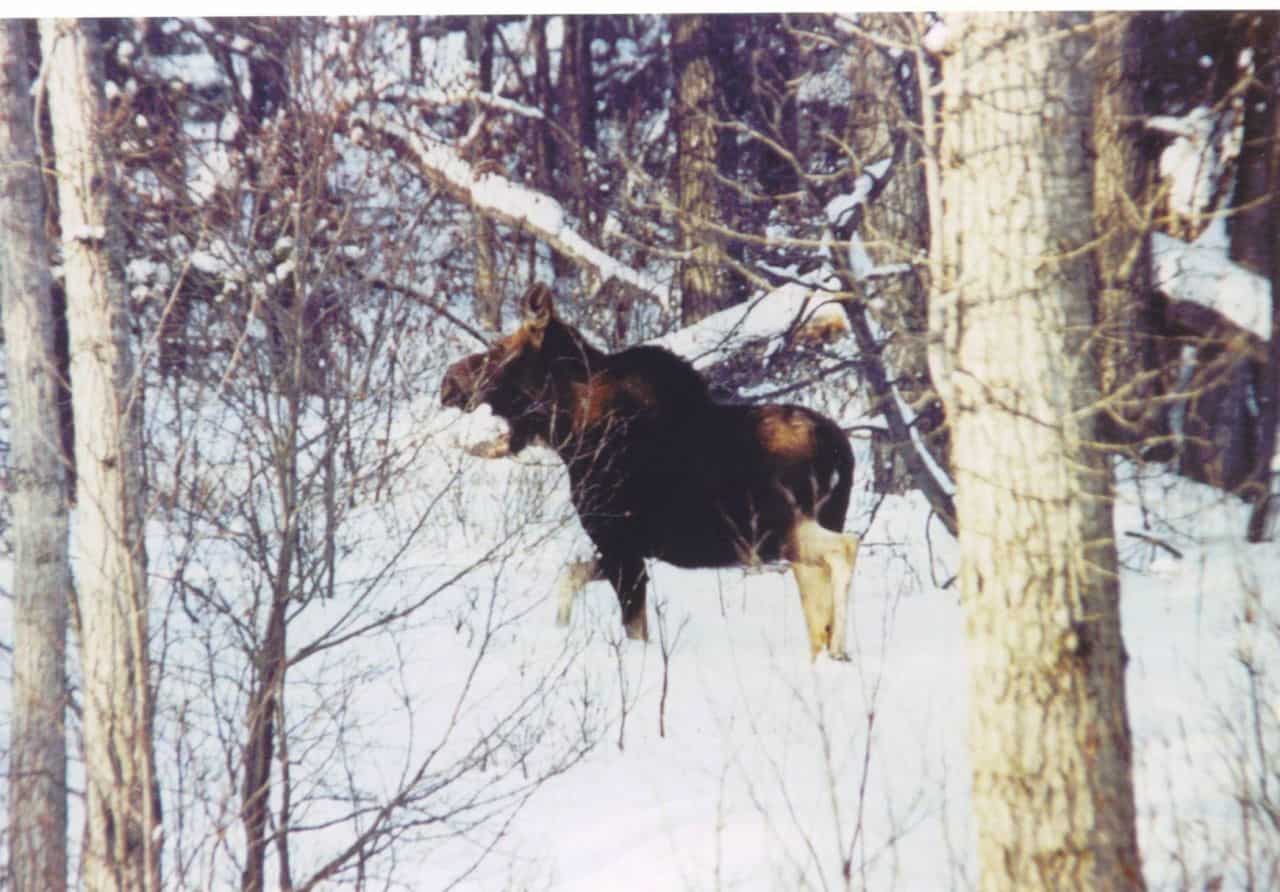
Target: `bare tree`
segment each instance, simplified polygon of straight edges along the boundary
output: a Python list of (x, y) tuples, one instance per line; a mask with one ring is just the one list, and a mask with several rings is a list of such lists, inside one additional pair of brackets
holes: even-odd
[(14, 658), (9, 786), (9, 850), (13, 888), (19, 892), (58, 891), (67, 888), (66, 638), (71, 590), (68, 550), (68, 477), (61, 446), (49, 252), (44, 230), (44, 202), (29, 88), (26, 22), (9, 18), (0, 27), (0, 226), (0, 305), (3, 313), (8, 396), (11, 414), (10, 490), (14, 516)]
[[(146, 84), (179, 60), (207, 75), (201, 90), (167, 92), (174, 126), (151, 157), (135, 151), (136, 174), (122, 184), (130, 225), (150, 253), (128, 270), (145, 344), (167, 335), (187, 361), (181, 367), (144, 353), (148, 415), (145, 441), (153, 527), (162, 529), (149, 556), (158, 621), (152, 655), (160, 687), (156, 723), (167, 837), (165, 888), (369, 888), (412, 871), (406, 864), (442, 847), (467, 848), (471, 866), (491, 853), (514, 813), (543, 780), (573, 763), (593, 743), (580, 732), (568, 743), (542, 731), (575, 648), (494, 696), (495, 654), (525, 611), (498, 582), (515, 536), (536, 537), (545, 491), (522, 499), (510, 536), (459, 557), (463, 473), (445, 432), (432, 428), (441, 365), (458, 332), (476, 332), (444, 308), (443, 269), (460, 254), (468, 272), (474, 257), (451, 238), (471, 231), (471, 213), (450, 208), (425, 181), (388, 176), (387, 160), (353, 144), (334, 100), (368, 73), (407, 75), (392, 52), (399, 24), (388, 20), (334, 24), (298, 18), (283, 31), (256, 20), (224, 20), (211, 27), (170, 20), (160, 26), (170, 58), (141, 59), (130, 76)], [(124, 126), (147, 110), (126, 103), (157, 100), (141, 90), (118, 99)], [(187, 320), (154, 337), (185, 290)], [(236, 121), (210, 142), (203, 122), (219, 117)], [(427, 672), (420, 643), (423, 634), (435, 636)], [(464, 874), (470, 865), (458, 857), (448, 869)], [(254, 74), (253, 61), (272, 68), (267, 78)], [(151, 133), (129, 137), (152, 147)]]
[(102, 112), (101, 50), (94, 21), (44, 20), (41, 24), (42, 49), (48, 74), (48, 98), (54, 138), (71, 362), (78, 511), (75, 547), (79, 553), (79, 640), (83, 679), (83, 741), (87, 794), (86, 832), (82, 862), (83, 882), (88, 890), (160, 890), (161, 832), (152, 735), (153, 704), (148, 653), (148, 605), (140, 464), (140, 396), (130, 345), (123, 282), (111, 250), (115, 233), (109, 205), (114, 178)]
[(1143, 888), (1136, 833), (1109, 465), (1095, 445), (1099, 395), (1098, 372), (1083, 344), (1090, 330), (1091, 159), (1088, 152), (1092, 75), (1088, 16), (1073, 13), (949, 16), (942, 146), (943, 310), (935, 315), (943, 368), (933, 368), (952, 422), (970, 674), (969, 734), (982, 889)]

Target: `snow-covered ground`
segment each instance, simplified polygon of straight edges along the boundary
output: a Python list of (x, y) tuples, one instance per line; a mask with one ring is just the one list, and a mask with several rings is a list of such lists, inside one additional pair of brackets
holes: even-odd
[[(965, 726), (966, 678), (962, 612), (956, 587), (942, 588), (956, 568), (955, 545), (936, 523), (926, 537), (926, 507), (917, 496), (886, 498), (865, 533), (851, 612), (851, 663), (809, 662), (796, 589), (790, 575), (775, 572), (687, 571), (654, 564), (649, 611), (661, 604), (669, 661), (657, 634), (647, 646), (621, 640), (613, 592), (602, 582), (585, 589), (568, 632), (553, 625), (555, 573), (586, 544), (572, 520), (509, 568), (504, 585), (526, 614), (493, 655), (513, 673), (562, 659), (568, 639), (576, 656), (564, 682), (584, 695), (564, 703), (557, 727), (593, 710), (602, 740), (579, 764), (543, 785), (520, 811), (487, 863), (461, 883), (466, 889), (967, 889), (973, 882)], [(1219, 875), (1227, 888), (1244, 888), (1249, 844), (1258, 865), (1276, 853), (1275, 832), (1257, 824), (1250, 843), (1237, 798), (1277, 763), (1256, 744), (1275, 750), (1279, 717), (1268, 694), (1280, 685), (1280, 594), (1267, 583), (1280, 572), (1280, 549), (1242, 544), (1244, 509), (1212, 491), (1159, 474), (1120, 484), (1117, 523), (1123, 562), (1123, 612), (1142, 851), (1151, 888), (1197, 888)], [(476, 462), (471, 472), (508, 488), (511, 476), (556, 474), (548, 453), (519, 461)], [(423, 860), (418, 889), (433, 889), (448, 881), (462, 865), (446, 848)], [(856, 498), (848, 527), (862, 531), (874, 497), (863, 491)], [(1261, 696), (1251, 700), (1244, 650), (1261, 673)], [(1129, 532), (1139, 532), (1177, 549), (1181, 558)], [(549, 499), (564, 499), (560, 480)]]
[[(485, 460), (464, 455), (457, 442), (488, 434), (441, 413), (415, 429), (423, 447), (414, 470), (398, 482), (392, 518), (410, 528), (426, 504), (434, 514), (379, 584), (366, 612), (398, 610), (447, 582), (412, 618), (293, 666), (288, 687), (297, 826), (349, 809), (342, 790), (393, 791), (424, 765), (442, 779), (436, 802), (459, 803), (485, 788), (512, 789), (554, 767), (509, 821), (501, 808), (484, 831), (455, 835), (456, 823), (407, 834), (379, 868), (396, 888), (481, 890), (964, 889), (974, 885), (966, 744), (966, 669), (962, 611), (955, 586), (956, 548), (916, 494), (876, 500), (861, 474), (848, 527), (864, 535), (850, 617), (851, 663), (810, 662), (795, 584), (788, 573), (686, 570), (653, 564), (649, 610), (654, 640), (647, 645), (622, 640), (614, 594), (603, 582), (585, 588), (568, 630), (554, 626), (556, 575), (588, 546), (569, 509), (563, 473), (550, 453), (534, 448), (517, 459)], [(1218, 493), (1157, 472), (1121, 465), (1117, 513), (1141, 845), (1151, 889), (1199, 889), (1217, 876), (1230, 889), (1266, 886), (1276, 878), (1277, 830), (1240, 802), (1275, 800), (1280, 756), (1280, 553), (1275, 544), (1244, 545), (1245, 508)], [(167, 628), (159, 746), (166, 774), (167, 869), (174, 870), (181, 845), (194, 852), (185, 888), (231, 888), (238, 874), (221, 839), (237, 840), (237, 789), (217, 767), (218, 736), (238, 726), (214, 720), (219, 692), (201, 682), (201, 659), (226, 660), (219, 677), (241, 674), (231, 640), (204, 651), (196, 627), (180, 634)], [(294, 876), (302, 877), (349, 843), (350, 823), (300, 834), (292, 850)], [(352, 604), (341, 596), (307, 607), (290, 626), (291, 653), (343, 621)], [(377, 564), (376, 548), (341, 561), (339, 585), (355, 587)], [(199, 754), (212, 773), (178, 781), (174, 753)], [(451, 779), (449, 766), (482, 749), (466, 776)], [(157, 579), (166, 572), (164, 543), (151, 552)], [(391, 533), (369, 541), (395, 551)]]

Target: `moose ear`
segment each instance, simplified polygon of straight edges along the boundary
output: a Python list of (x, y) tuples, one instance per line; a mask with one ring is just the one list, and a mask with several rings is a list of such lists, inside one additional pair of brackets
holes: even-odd
[(534, 282), (527, 290), (523, 299), (523, 310), (525, 323), (533, 329), (540, 332), (546, 329), (554, 314), (552, 293), (545, 284)]

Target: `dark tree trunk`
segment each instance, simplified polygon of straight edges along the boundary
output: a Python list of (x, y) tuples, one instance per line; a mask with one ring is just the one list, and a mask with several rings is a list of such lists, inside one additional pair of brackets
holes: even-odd
[[(481, 213), (474, 213), (472, 221), (472, 231), (475, 273), (476, 316), (482, 327), (494, 332), (501, 330), (501, 293), (498, 279), (495, 226), (489, 218)], [(477, 67), (477, 87), (483, 94), (493, 91), (493, 27), (488, 17), (478, 16), (470, 20), (467, 34), (468, 54)], [(476, 164), (482, 164), (487, 160), (486, 153), (490, 140), (482, 135), (477, 142), (480, 148)], [(481, 109), (477, 113), (484, 116), (485, 111)]]
[(1280, 23), (1280, 13), (1261, 12), (1239, 15), (1248, 17), (1242, 27), (1241, 46), (1252, 49), (1255, 74), (1245, 92), (1243, 138), (1238, 164), (1235, 190), (1231, 202), (1232, 212), (1226, 220), (1230, 237), (1230, 255), (1233, 260), (1263, 275), (1270, 275), (1274, 245), (1270, 196), (1273, 180), (1270, 166), (1273, 153), (1270, 148), (1275, 115), (1274, 86), (1271, 72), (1276, 32)]
[(711, 231), (709, 224), (721, 222), (718, 180), (719, 141), (716, 104), (718, 89), (712, 55), (709, 17), (702, 15), (673, 16), (671, 42), (676, 88), (674, 117), (677, 134), (677, 199), (681, 249), (686, 255), (680, 269), (682, 323), (688, 325), (732, 304), (732, 295), (727, 293), (722, 268), (721, 239)]
[(589, 179), (586, 153), (595, 149), (595, 86), (590, 50), (595, 28), (594, 16), (586, 15), (564, 16), (564, 34), (560, 66), (559, 91), (560, 125), (570, 138), (562, 156), (567, 165), (562, 184), (562, 194), (577, 217), (587, 238), (596, 242), (596, 223)]
[(1143, 144), (1140, 66), (1142, 45), (1134, 14), (1118, 13), (1102, 16), (1097, 24), (1096, 78), (1093, 99), (1094, 153), (1093, 196), (1098, 281), (1093, 300), (1095, 354), (1103, 396), (1098, 431), (1107, 443), (1140, 446), (1145, 441), (1166, 433), (1159, 404), (1155, 401), (1160, 373), (1152, 339), (1151, 269), (1150, 242), (1154, 154)]
[(1267, 357), (1257, 388), (1257, 401), (1259, 406), (1257, 447), (1249, 494), (1253, 505), (1247, 529), (1247, 539), (1252, 542), (1262, 541), (1269, 533), (1270, 521), (1277, 508), (1277, 497), (1273, 493), (1273, 464), (1277, 442), (1277, 425), (1280, 421), (1280, 107), (1280, 28), (1276, 28), (1276, 17), (1270, 14), (1267, 40), (1266, 67), (1263, 71), (1264, 82), (1269, 85), (1267, 107), (1267, 198), (1268, 224), (1263, 230), (1269, 238), (1269, 272), (1271, 291), (1271, 317)]

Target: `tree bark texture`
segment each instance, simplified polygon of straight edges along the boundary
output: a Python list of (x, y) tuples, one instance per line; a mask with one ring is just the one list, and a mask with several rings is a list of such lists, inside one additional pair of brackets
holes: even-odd
[(1160, 404), (1154, 401), (1160, 372), (1152, 342), (1151, 271), (1150, 251), (1153, 174), (1152, 159), (1144, 149), (1140, 71), (1142, 44), (1133, 13), (1112, 13), (1098, 17), (1094, 69), (1097, 73), (1093, 88), (1094, 178), (1094, 218), (1098, 275), (1093, 340), (1104, 403), (1099, 429), (1107, 443), (1136, 445), (1165, 433)]
[(561, 128), (573, 138), (564, 148), (560, 161), (565, 165), (562, 195), (566, 203), (578, 217), (583, 232), (593, 238), (597, 231), (587, 167), (587, 151), (594, 150), (596, 141), (595, 84), (590, 50), (595, 28), (594, 16), (588, 15), (565, 16), (558, 89)]
[(82, 858), (82, 879), (87, 890), (159, 890), (161, 830), (152, 741), (152, 693), (149, 680), (147, 596), (140, 465), (140, 396), (128, 339), (128, 313), (121, 279), (110, 252), (115, 234), (109, 212), (112, 172), (105, 147), (110, 141), (101, 130), (101, 52), (94, 21), (45, 20), (40, 23), (55, 149), (67, 306), (78, 482), (76, 539), (79, 600), (79, 638), (83, 680), (83, 743), (86, 780), (86, 833)]
[(717, 87), (709, 33), (710, 21), (706, 15), (677, 15), (672, 20), (672, 48), (677, 90), (674, 114), (677, 137), (677, 197), (682, 250), (686, 256), (681, 265), (682, 323), (688, 325), (732, 304), (722, 269), (722, 248), (715, 236), (701, 223), (720, 221), (717, 174), (719, 154), (716, 107)]
[[(493, 332), (501, 331), (501, 294), (499, 286), (495, 243), (496, 231), (493, 222), (482, 213), (473, 212), (472, 221), (473, 250), (475, 267), (475, 293), (477, 316), (484, 327)], [(468, 55), (477, 67), (477, 87), (483, 94), (493, 91), (493, 28), (487, 16), (475, 16), (468, 21)], [(478, 162), (478, 167), (490, 162), (484, 149), (489, 143), (488, 137), (478, 140), (482, 155)]]
[(8, 474), (14, 524), (13, 659), (9, 767), (9, 874), (14, 892), (60, 892), (67, 888), (66, 641), (71, 591), (68, 545), (68, 479), (61, 446), (50, 257), (44, 229), (44, 201), (29, 88), (26, 22), (10, 18), (0, 24), (0, 311), (3, 315), (10, 412), (10, 451)]
[(942, 154), (942, 308), (932, 316), (941, 345), (943, 391), (952, 425), (970, 682), (969, 733), (980, 879), (983, 890), (1143, 888), (1136, 836), (1109, 467), (1093, 444), (1099, 393), (1096, 367), (1085, 345), (1091, 327), (1092, 237), (1090, 111), (1093, 70), (1089, 62), (1088, 14), (1013, 13), (947, 17), (952, 53), (945, 61)]

